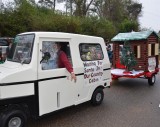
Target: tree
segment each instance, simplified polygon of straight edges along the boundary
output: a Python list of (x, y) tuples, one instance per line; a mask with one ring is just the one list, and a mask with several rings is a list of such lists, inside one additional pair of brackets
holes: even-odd
[[(59, 3), (66, 2), (65, 4), (66, 8), (66, 14), (68, 14), (69, 13), (71, 17), (73, 14), (73, 0), (60, 0)], [(69, 11), (68, 12), (68, 10), (69, 10)]]
[(71, 17), (72, 15), (76, 16), (83, 17), (87, 16), (88, 11), (90, 10), (90, 6), (91, 6), (94, 0), (60, 0), (60, 2), (66, 2), (66, 14), (68, 10), (69, 10)]
[(138, 3), (137, 1), (129, 0), (94, 0), (92, 4), (93, 6), (91, 10), (95, 13), (100, 17), (102, 18), (106, 18), (114, 22), (118, 22), (118, 23), (124, 20), (124, 19), (137, 20), (140, 15), (142, 8), (142, 4)]
[(44, 7), (53, 9), (55, 12), (56, 0), (39, 0), (38, 3), (42, 4), (40, 5)]
[(137, 20), (141, 13), (142, 9), (142, 4), (134, 1), (132, 0), (125, 0), (125, 5), (127, 6), (124, 6), (126, 11), (126, 15), (127, 15), (129, 19), (133, 20)]
[(125, 19), (118, 25), (117, 25), (119, 28), (119, 32), (125, 32), (138, 31), (139, 27), (139, 23), (135, 20), (131, 20)]
[[(124, 6), (127, 3), (123, 1), (130, 1), (128, 0), (118, 0), (120, 1), (114, 0), (38, 0), (42, 3), (35, 3), (35, 0), (14, 0), (14, 5), (13, 3), (10, 7), (8, 3), (4, 6), (2, 13), (0, 13), (0, 32), (2, 36), (13, 36), (20, 32), (29, 31), (51, 31), (68, 32), (84, 34), (88, 35), (99, 36), (110, 39), (118, 32), (124, 32), (128, 31), (129, 32), (133, 30), (138, 31), (139, 29), (138, 20), (130, 19), (127, 12), (127, 6), (125, 9)], [(56, 5), (61, 2), (66, 2), (66, 14), (63, 10), (64, 13), (54, 10)], [(129, 0), (132, 1), (134, 0)]]
[(123, 46), (122, 50), (121, 54), (122, 52), (120, 59), (121, 65), (122, 63), (125, 67), (126, 65), (126, 72), (131, 71), (132, 70), (132, 66), (133, 68), (137, 63), (135, 59), (134, 53), (131, 51), (131, 46), (130, 48), (129, 42), (124, 42), (124, 46)]
[(104, 8), (105, 0), (94, 0), (92, 4), (93, 4), (93, 6), (90, 10), (101, 18), (105, 17), (104, 16), (104, 13), (103, 12)]
[(76, 7), (74, 14), (76, 16), (81, 16), (79, 17), (87, 16), (87, 13), (90, 7), (94, 0), (73, 0), (74, 3)]

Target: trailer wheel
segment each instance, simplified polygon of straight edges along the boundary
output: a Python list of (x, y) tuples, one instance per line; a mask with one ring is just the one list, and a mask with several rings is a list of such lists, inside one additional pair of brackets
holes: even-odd
[(104, 93), (102, 88), (97, 88), (99, 89), (96, 89), (93, 93), (91, 100), (91, 104), (95, 106), (100, 105), (102, 102), (104, 97)]
[(15, 109), (10, 110), (12, 109), (8, 110), (4, 112), (0, 115), (0, 127), (25, 127), (26, 121), (27, 121), (27, 117), (25, 113), (21, 110)]
[(150, 85), (154, 85), (154, 84), (156, 80), (156, 76), (153, 74), (152, 76), (148, 78), (148, 84)]

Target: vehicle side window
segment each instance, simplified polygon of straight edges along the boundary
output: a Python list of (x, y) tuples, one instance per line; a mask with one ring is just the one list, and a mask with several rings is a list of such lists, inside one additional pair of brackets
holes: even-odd
[[(57, 43), (58, 42), (52, 41), (43, 41), (42, 44), (42, 64), (41, 66), (42, 70), (47, 70), (59, 68), (58, 65), (58, 56)], [(71, 64), (72, 64), (71, 56), (70, 53), (69, 42), (59, 42), (58, 43), (61, 43), (62, 47), (61, 48), (62, 52), (63, 50), (67, 56), (68, 59)], [(49, 54), (48, 58), (44, 58), (45, 54)]]
[(9, 45), (7, 41), (5, 40), (0, 40), (0, 46), (8, 46)]
[(80, 52), (80, 56), (83, 62), (84, 61), (91, 61), (98, 60), (102, 60), (104, 57), (101, 46), (100, 44), (89, 44), (83, 43), (85, 44), (80, 44), (79, 47)]

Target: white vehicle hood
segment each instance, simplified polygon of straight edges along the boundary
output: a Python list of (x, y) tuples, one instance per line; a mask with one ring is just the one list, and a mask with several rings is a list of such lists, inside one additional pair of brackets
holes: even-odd
[(0, 65), (0, 68), (5, 68), (12, 69), (20, 67), (22, 65), (20, 63), (12, 62), (6, 61), (8, 62), (4, 62), (6, 63)]
[(12, 73), (14, 71), (22, 65), (20, 63), (8, 62), (7, 62), (3, 64), (0, 64), (0, 77), (4, 75)]
[(4, 64), (0, 64), (0, 84), (10, 83), (19, 82), (31, 80), (35, 80), (35, 76), (36, 77), (31, 68), (29, 65), (19, 63), (6, 61)]

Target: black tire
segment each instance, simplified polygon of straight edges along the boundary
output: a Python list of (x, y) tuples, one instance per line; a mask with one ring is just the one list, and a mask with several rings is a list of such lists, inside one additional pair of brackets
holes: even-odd
[(0, 116), (0, 127), (25, 127), (26, 121), (27, 121), (27, 117), (25, 113), (21, 110), (15, 109), (10, 110), (12, 109), (8, 110), (5, 110), (7, 111), (1, 113)]
[(93, 93), (91, 100), (91, 104), (95, 106), (100, 105), (102, 102), (104, 97), (104, 93), (102, 88), (97, 88), (99, 89), (96, 89)]
[(154, 84), (156, 80), (156, 76), (153, 74), (152, 76), (148, 78), (148, 84), (150, 85), (154, 85)]

